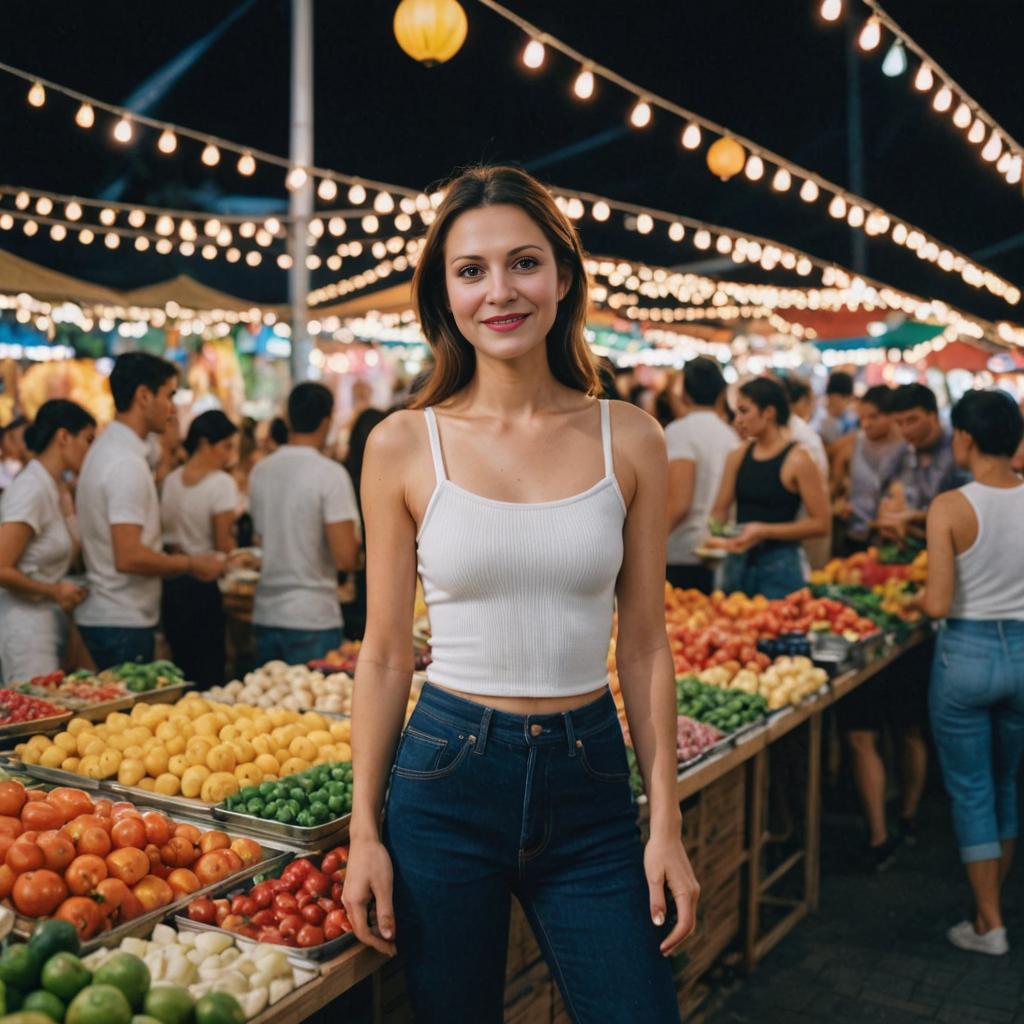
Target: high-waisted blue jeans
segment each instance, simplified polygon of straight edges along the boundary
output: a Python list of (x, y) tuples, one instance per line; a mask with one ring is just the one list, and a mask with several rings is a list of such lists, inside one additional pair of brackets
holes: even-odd
[(1000, 858), (1000, 841), (1016, 839), (1019, 831), (1017, 778), (1024, 753), (1024, 620), (993, 621), (950, 619), (939, 628), (929, 696), (930, 720), (952, 806), (955, 829), (963, 863)]
[(503, 713), (426, 685), (398, 746), (385, 811), (384, 840), (393, 861), (397, 946), (404, 960), (416, 1024), (501, 1024), (511, 894), (519, 898), (574, 1021), (591, 1024), (678, 1024), (679, 1018), (670, 961), (660, 956), (659, 943), (667, 929), (653, 926), (622, 735), (610, 694), (565, 715), (520, 716)]

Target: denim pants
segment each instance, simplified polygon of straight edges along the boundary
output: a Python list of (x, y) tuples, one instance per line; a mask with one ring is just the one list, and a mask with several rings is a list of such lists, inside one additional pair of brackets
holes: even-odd
[(727, 555), (723, 568), (722, 589), (727, 593), (738, 591), (748, 595), (761, 594), (770, 599), (782, 598), (802, 588), (806, 583), (800, 545), (795, 543), (763, 543), (743, 553)]
[(151, 662), (154, 655), (155, 627), (84, 626), (78, 625), (79, 632), (89, 651), (99, 671), (127, 662)]
[(929, 696), (930, 720), (952, 809), (962, 862), (999, 859), (1001, 841), (1015, 839), (1019, 832), (1017, 778), (1024, 753), (1024, 620), (976, 620), (950, 619), (939, 628)]
[(397, 946), (404, 959), (416, 1024), (501, 1024), (511, 895), (520, 901), (573, 1020), (585, 1024), (678, 1024), (679, 1017), (670, 961), (657, 948), (668, 929), (653, 926), (622, 734), (610, 693), (575, 711), (560, 714), (521, 716), (500, 712), (426, 685), (398, 746), (386, 803), (383, 839), (393, 859)]
[(281, 660), (290, 665), (302, 664), (322, 658), (330, 651), (339, 647), (343, 639), (341, 627), (316, 630), (302, 630), (289, 628), (254, 625), (253, 630), (258, 664), (264, 664), (271, 660)]

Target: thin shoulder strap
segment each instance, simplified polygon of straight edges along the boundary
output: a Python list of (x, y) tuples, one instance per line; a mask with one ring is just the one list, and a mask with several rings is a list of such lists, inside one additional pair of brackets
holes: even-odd
[(437, 484), (447, 478), (444, 463), (437, 421), (432, 406), (424, 409)]
[(614, 471), (609, 403), (608, 399), (600, 399), (601, 415), (601, 425), (604, 459), (605, 477), (613, 477)]

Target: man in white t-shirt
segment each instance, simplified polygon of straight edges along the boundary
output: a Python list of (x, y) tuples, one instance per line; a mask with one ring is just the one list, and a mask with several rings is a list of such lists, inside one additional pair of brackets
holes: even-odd
[(256, 533), (262, 538), (262, 570), (255, 597), (253, 628), (259, 662), (279, 659), (294, 665), (318, 659), (342, 643), (342, 618), (337, 593), (337, 572), (356, 570), (360, 563), (359, 516), (352, 481), (344, 468), (320, 453), (326, 442), (334, 405), (332, 393), (320, 383), (306, 382), (295, 386), (288, 399), (288, 442), (254, 467), (250, 480), (250, 507)]
[(131, 352), (118, 357), (109, 380), (117, 414), (88, 451), (77, 486), (76, 500), (89, 595), (76, 611), (75, 622), (99, 670), (127, 661), (152, 661), (155, 632), (160, 612), (161, 578), (189, 573), (202, 580), (214, 580), (223, 572), (223, 558), (215, 553), (166, 555), (162, 551), (160, 509), (155, 483), (147, 461), (145, 439), (150, 432), (161, 433), (173, 413), (172, 401), (178, 375), (174, 365), (149, 353)]
[(683, 373), (683, 394), (688, 407), (687, 414), (669, 425), (665, 431), (669, 462), (668, 519), (669, 528), (667, 578), (674, 587), (691, 588), (710, 594), (713, 586), (713, 573), (694, 552), (707, 534), (707, 518), (716, 498), (727, 456), (739, 443), (739, 438), (721, 416), (725, 401), (726, 383), (716, 363), (704, 357), (697, 357), (686, 364)]

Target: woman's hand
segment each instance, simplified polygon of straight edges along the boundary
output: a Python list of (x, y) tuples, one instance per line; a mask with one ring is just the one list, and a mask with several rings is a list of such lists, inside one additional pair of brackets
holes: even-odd
[[(393, 874), (391, 859), (384, 845), (378, 840), (351, 840), (343, 894), (343, 902), (357, 938), (365, 944), (389, 956), (396, 955), (394, 911), (392, 906)], [(376, 904), (376, 923), (372, 928), (368, 919), (371, 900)]]
[(87, 588), (82, 587), (69, 581), (63, 580), (54, 585), (53, 594), (53, 599), (64, 612), (70, 614), (85, 599), (88, 594)]
[(700, 889), (680, 836), (675, 834), (663, 838), (652, 835), (645, 848), (644, 857), (645, 872), (649, 887), (651, 917), (659, 928), (664, 922), (666, 910), (666, 888), (671, 895), (677, 910), (677, 923), (671, 932), (659, 945), (663, 956), (672, 956), (683, 942), (695, 929), (697, 904), (700, 896)]
[(739, 535), (731, 539), (727, 546), (727, 550), (737, 554), (746, 552), (766, 539), (764, 524), (757, 522), (746, 522), (743, 526)]

